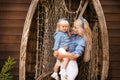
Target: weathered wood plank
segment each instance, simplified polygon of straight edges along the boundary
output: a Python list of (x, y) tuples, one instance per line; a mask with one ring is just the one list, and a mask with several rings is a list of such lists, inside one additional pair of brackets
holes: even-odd
[(120, 29), (110, 29), (108, 32), (110, 36), (110, 38), (115, 37), (116, 37), (120, 38), (120, 34), (118, 33), (120, 33)]
[(105, 14), (108, 13), (120, 13), (119, 7), (117, 6), (105, 5), (101, 6), (103, 7), (103, 10)]
[[(108, 30), (109, 29), (120, 29), (120, 21), (107, 21)], [(107, 17), (106, 16), (106, 18), (107, 18)]]
[(116, 14), (110, 13), (109, 14), (105, 14), (106, 20), (107, 21), (120, 21), (120, 14)]
[(0, 16), (0, 19), (25, 19), (26, 15), (27, 12), (25, 11), (10, 11), (12, 12), (8, 11), (1, 11), (0, 14), (1, 15), (3, 16)]
[(120, 69), (111, 69), (110, 71), (110, 73), (111, 71), (110, 76), (116, 78), (120, 78)]
[(119, 45), (120, 47), (120, 37), (111, 37), (113, 38), (109, 38), (110, 46), (113, 45)]
[(20, 51), (20, 44), (0, 44), (0, 51)]
[(10, 56), (15, 59), (16, 63), (14, 66), (13, 70), (11, 71), (13, 76), (13, 80), (19, 80), (19, 63), (20, 47), (20, 42), (23, 28), (26, 15), (29, 5), (31, 1), (32, 0), (0, 0), (0, 56), (1, 54), (0, 59), (0, 69), (8, 57), (9, 56)]
[[(120, 53), (120, 46), (118, 45), (111, 45), (109, 50), (110, 52), (110, 54), (119, 53)], [(111, 57), (112, 57), (112, 56), (111, 55)]]
[[(118, 53), (111, 53), (110, 56), (110, 61), (113, 62), (120, 62), (120, 54)], [(111, 65), (113, 65), (112, 63)]]
[(0, 11), (27, 11), (29, 6), (29, 4), (21, 4), (17, 3), (19, 4), (15, 3), (1, 3), (0, 6)]
[(26, 20), (20, 19), (10, 19), (12, 20), (8, 19), (2, 19), (4, 20), (0, 20), (0, 28), (3, 27), (19, 27), (23, 28), (24, 22)]
[[(111, 61), (110, 64), (110, 69), (120, 69), (120, 61)], [(111, 57), (110, 58), (113, 56), (110, 54)], [(114, 55), (116, 55), (115, 53)], [(120, 55), (119, 54), (119, 56), (120, 56)]]
[(30, 0), (0, 0), (0, 3), (25, 3), (23, 4), (27, 3), (30, 3), (32, 1)]
[[(18, 20), (13, 19), (9, 20), (10, 19), (2, 19), (4, 20), (0, 20), (0, 27), (19, 27), (23, 28), (23, 25), (25, 20), (21, 19), (16, 19)], [(12, 24), (11, 25), (11, 23), (12, 23)]]
[(115, 77), (110, 77), (111, 80), (120, 80), (120, 78), (119, 77), (113, 78)]
[[(19, 59), (19, 51), (0, 51), (0, 55), (2, 55), (0, 58), (0, 59), (4, 60), (8, 58), (9, 56), (17, 60)], [(16, 64), (18, 64), (17, 62)]]
[(20, 43), (21, 37), (22, 36), (11, 36), (8, 35), (4, 36), (0, 36), (0, 43), (3, 43), (1, 44), (5, 43), (9, 44), (12, 43), (10, 44), (14, 43), (12, 44), (19, 43)]
[(17, 27), (13, 28), (9, 27), (1, 27), (0, 30), (0, 35), (22, 35), (22, 27)]
[(103, 5), (112, 5), (110, 6), (115, 5), (117, 5), (115, 6), (120, 5), (120, 0), (100, 0), (100, 1), (103, 7)]

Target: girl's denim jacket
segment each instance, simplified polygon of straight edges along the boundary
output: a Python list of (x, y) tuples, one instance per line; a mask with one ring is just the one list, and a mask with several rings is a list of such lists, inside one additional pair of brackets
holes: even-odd
[(56, 32), (55, 32), (53, 36), (54, 36), (54, 41), (55, 39), (54, 43), (54, 47), (51, 49), (55, 50), (59, 50), (57, 49), (64, 47), (68, 47), (69, 42), (70, 40), (68, 34), (60, 31)]
[(55, 40), (53, 50), (58, 50), (59, 48), (68, 46), (68, 52), (72, 53), (74, 55), (78, 56), (78, 57), (82, 55), (85, 49), (86, 44), (85, 40), (81, 37), (77, 35), (73, 35), (69, 37), (67, 34), (67, 33), (62, 32), (58, 31), (60, 32), (55, 32), (54, 37)]

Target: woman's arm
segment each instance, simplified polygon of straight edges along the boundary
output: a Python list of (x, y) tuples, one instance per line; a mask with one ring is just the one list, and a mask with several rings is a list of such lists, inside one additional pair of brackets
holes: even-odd
[(58, 54), (57, 58), (59, 59), (68, 58), (72, 60), (75, 60), (79, 57), (68, 52), (68, 54)]

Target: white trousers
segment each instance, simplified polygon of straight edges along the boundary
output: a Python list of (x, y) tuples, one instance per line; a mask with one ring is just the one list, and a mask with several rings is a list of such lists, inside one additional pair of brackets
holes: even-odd
[(63, 54), (67, 54), (66, 50), (63, 48), (59, 48), (58, 51), (58, 53)]
[[(66, 50), (63, 48), (59, 48), (58, 51), (59, 54), (67, 54)], [(60, 66), (61, 65), (62, 66), (60, 61), (57, 59), (56, 65)], [(64, 61), (66, 58), (63, 58)]]
[[(70, 60), (66, 69), (67, 75), (68, 76), (67, 79), (66, 79), (61, 76), (61, 80), (75, 80), (75, 79), (78, 74), (78, 66), (76, 61), (74, 60)], [(61, 64), (61, 66), (62, 66), (62, 65)]]

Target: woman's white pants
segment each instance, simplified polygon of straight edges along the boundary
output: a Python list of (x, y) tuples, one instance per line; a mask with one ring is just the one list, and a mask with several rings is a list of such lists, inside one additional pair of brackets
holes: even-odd
[(68, 77), (66, 78), (68, 79), (65, 79), (65, 78), (61, 76), (61, 80), (71, 80), (75, 80), (75, 79), (78, 74), (78, 66), (76, 61), (74, 60), (70, 60), (67, 66), (66, 71)]

